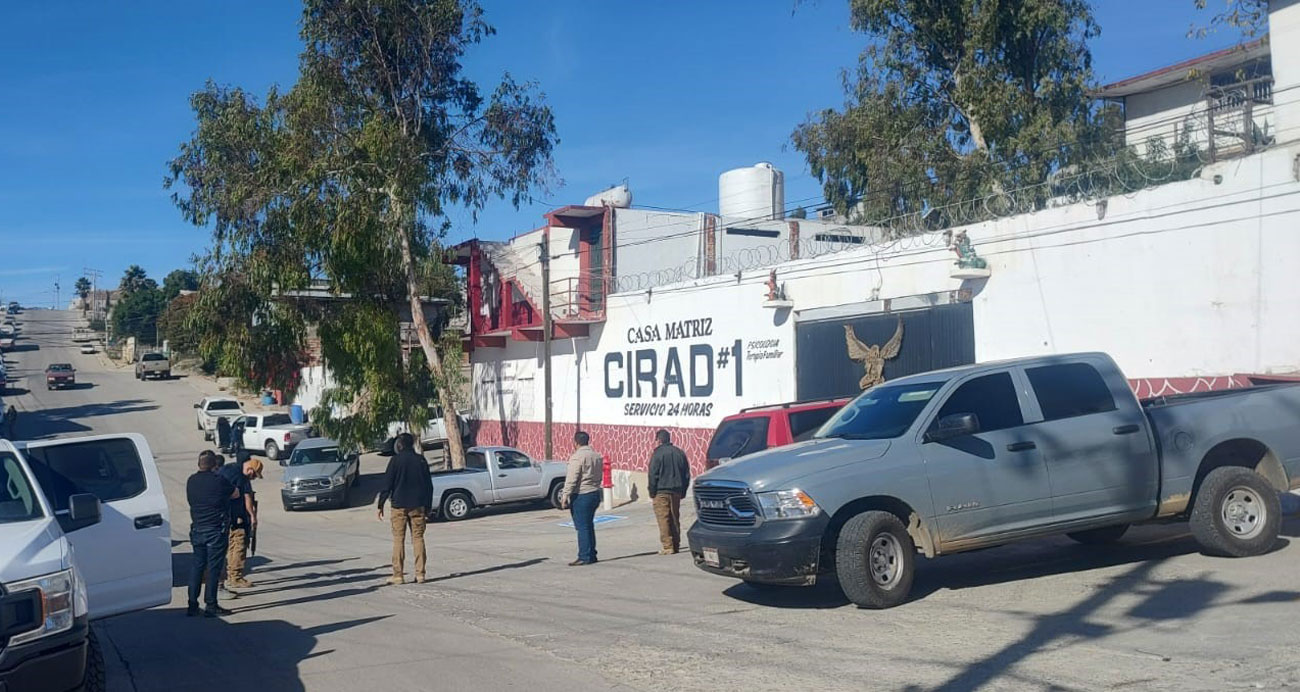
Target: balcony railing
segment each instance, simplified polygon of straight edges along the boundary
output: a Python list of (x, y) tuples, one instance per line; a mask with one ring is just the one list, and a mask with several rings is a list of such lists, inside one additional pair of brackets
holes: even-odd
[(1206, 127), (1208, 134), (1208, 155), (1211, 162), (1236, 155), (1253, 153), (1257, 149), (1272, 142), (1271, 125), (1271, 108), (1273, 101), (1273, 77), (1266, 76), (1231, 84), (1211, 86), (1206, 93)]
[(551, 308), (553, 317), (559, 319), (588, 320), (603, 319), (605, 303), (604, 277), (600, 275), (579, 275), (555, 279), (550, 282)]

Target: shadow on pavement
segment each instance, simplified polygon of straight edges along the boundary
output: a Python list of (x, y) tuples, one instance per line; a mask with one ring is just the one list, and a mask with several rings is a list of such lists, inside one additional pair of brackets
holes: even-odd
[[(150, 692), (180, 689), (196, 692), (228, 692), (232, 690), (269, 690), (293, 692), (307, 689), (299, 676), (298, 664), (305, 659), (331, 654), (333, 650), (315, 651), (320, 636), (364, 625), (391, 617), (384, 615), (348, 620), (305, 628), (280, 620), (241, 622), (218, 618), (186, 617), (184, 607), (141, 611), (105, 621), (97, 626), (109, 636), (105, 648), (111, 674), (116, 673), (114, 664), (118, 658), (130, 662), (125, 672), (130, 678), (131, 689), (137, 692)], [(176, 641), (185, 641), (185, 646), (176, 646)]]
[(514, 563), (510, 563), (471, 571), (453, 573), (445, 576), (426, 579), (426, 583), (430, 583), (444, 581), (458, 578), (481, 575), (505, 570), (525, 568), (531, 566), (539, 564), (548, 560), (550, 558), (542, 557)]
[(38, 439), (62, 434), (92, 431), (89, 426), (76, 422), (77, 419), (151, 411), (158, 409), (157, 405), (143, 399), (130, 399), (117, 401), (88, 404), (58, 408), (50, 408), (33, 411), (24, 411), (18, 418), (17, 425), (21, 439)]
[(270, 567), (262, 567), (270, 561), (265, 558), (255, 557), (248, 560), (249, 569), (255, 569), (259, 574), (294, 569), (302, 569), (339, 564), (360, 559), (359, 557), (336, 558), (277, 564)]

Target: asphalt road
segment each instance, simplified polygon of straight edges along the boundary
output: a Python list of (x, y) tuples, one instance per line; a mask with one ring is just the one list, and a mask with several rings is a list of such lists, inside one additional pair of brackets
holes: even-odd
[[(256, 586), (228, 605), (237, 613), (221, 621), (184, 618), (184, 588), (174, 589), (172, 606), (116, 617), (99, 624), (108, 644), (112, 690), (403, 690), (452, 688), (554, 690), (622, 689), (673, 690), (921, 690), (1276, 689), (1300, 687), (1300, 498), (1287, 496), (1288, 518), (1277, 550), (1260, 558), (1233, 560), (1200, 556), (1182, 524), (1136, 528), (1117, 547), (1087, 548), (1063, 539), (1049, 539), (922, 562), (911, 602), (880, 613), (851, 608), (832, 581), (812, 588), (760, 591), (695, 570), (687, 555), (659, 556), (653, 519), (647, 503), (619, 507), (598, 530), (600, 565), (569, 569), (575, 543), (564, 512), (527, 507), (493, 511), (456, 524), (434, 523), (429, 531), (431, 581), (422, 585), (388, 586), (389, 527), (376, 521), (371, 504), (384, 459), (365, 457), (362, 482), (349, 509), (284, 514), (276, 500), (280, 469), (273, 465), (258, 486), (264, 496), (259, 551), (250, 578)], [(205, 443), (194, 426), (192, 404), (215, 387), (199, 377), (142, 383), (101, 357), (76, 354), (68, 342), (71, 314), (34, 310), (24, 315), (23, 350), (5, 356), (37, 388), (4, 398), (22, 409), (18, 437), (136, 431), (149, 438), (168, 488), (179, 585), (189, 558), (183, 483)], [(47, 393), (38, 378), (46, 363), (74, 362), (81, 388)]]

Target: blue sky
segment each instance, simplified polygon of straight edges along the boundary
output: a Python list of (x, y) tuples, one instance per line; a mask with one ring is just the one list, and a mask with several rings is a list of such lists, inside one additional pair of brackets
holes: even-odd
[[(290, 85), (296, 71), (298, 3), (285, 0), (137, 0), (108, 2), (9, 3), (0, 36), (0, 233), (0, 298), (50, 305), (56, 279), (61, 280), (63, 302), (82, 267), (98, 268), (113, 286), (127, 265), (137, 263), (158, 279), (207, 246), (207, 232), (184, 223), (162, 186), (166, 163), (194, 127), (187, 96), (209, 79), (263, 93), (271, 84)], [(864, 39), (848, 30), (845, 0), (716, 0), (708, 2), (596, 3), (573, 0), (481, 0), (497, 34), (468, 55), (469, 74), (489, 85), (508, 69), (517, 79), (537, 81), (555, 111), (561, 142), (555, 159), (563, 183), (538, 195), (541, 201), (517, 211), (504, 202), (486, 208), (476, 224), (464, 213), (449, 238), (502, 238), (536, 227), (551, 204), (577, 203), (608, 185), (628, 179), (637, 205), (715, 210), (719, 172), (767, 159), (785, 171), (787, 204), (820, 197), (820, 189), (788, 142), (790, 131), (812, 111), (841, 104), (840, 69), (853, 65)], [(1092, 43), (1094, 66), (1103, 84), (1229, 45), (1234, 36), (1186, 39), (1189, 24), (1200, 19), (1191, 0), (1099, 0), (1093, 4), (1103, 34)]]

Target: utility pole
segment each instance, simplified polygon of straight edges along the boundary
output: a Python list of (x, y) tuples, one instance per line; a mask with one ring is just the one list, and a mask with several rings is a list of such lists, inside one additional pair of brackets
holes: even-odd
[(54, 285), (54, 300), (52, 305), (52, 309), (56, 310), (58, 309), (60, 292), (60, 286), (59, 282), (61, 278), (61, 274), (60, 276), (56, 276), (56, 281)]
[(101, 270), (85, 267), (83, 267), (83, 274), (90, 279), (92, 286), (90, 297), (90, 306), (93, 320), (98, 311), (96, 307), (97, 303), (97, 286), (98, 278), (103, 274)]
[(543, 321), (544, 419), (544, 459), (553, 459), (552, 402), (552, 371), (551, 364), (553, 328), (550, 301), (550, 267), (549, 244), (549, 227), (543, 230), (543, 238), (541, 246), (542, 303)]

